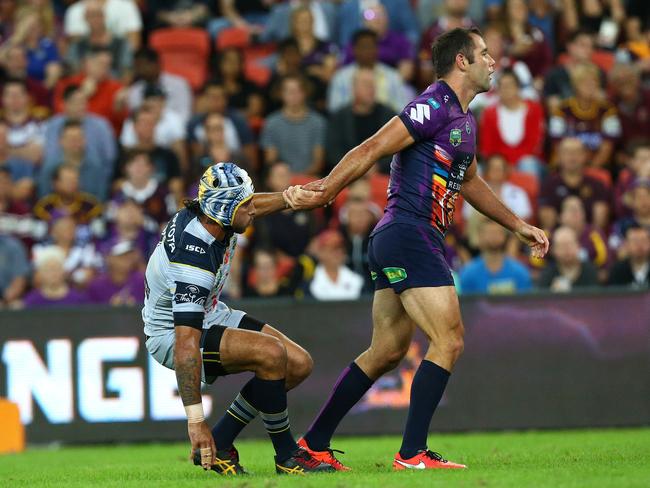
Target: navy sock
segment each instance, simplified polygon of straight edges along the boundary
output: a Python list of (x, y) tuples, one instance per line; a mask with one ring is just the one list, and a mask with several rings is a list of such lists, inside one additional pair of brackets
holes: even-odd
[(329, 447), (331, 438), (340, 422), (347, 413), (365, 394), (375, 381), (370, 379), (353, 361), (341, 374), (329, 398), (303, 438), (312, 450), (321, 451)]
[(253, 407), (244, 399), (240, 393), (227, 410), (226, 413), (213, 428), (212, 433), (216, 446), (218, 450), (225, 449), (232, 447), (234, 440), (239, 434), (259, 413), (257, 409)]
[(451, 373), (427, 359), (422, 361), (412, 381), (409, 410), (400, 453), (403, 459), (407, 459), (416, 455), (418, 451), (427, 448), (427, 439), (430, 422), (434, 412), (440, 401)]
[(287, 399), (285, 385), (285, 379), (275, 380), (264, 380), (254, 376), (244, 387), (241, 391), (241, 398), (253, 408), (258, 410), (275, 449), (277, 462), (282, 462), (289, 458), (298, 447), (291, 433), (287, 407)]

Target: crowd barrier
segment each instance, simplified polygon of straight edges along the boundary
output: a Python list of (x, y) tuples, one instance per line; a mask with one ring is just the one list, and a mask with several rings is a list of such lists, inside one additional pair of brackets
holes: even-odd
[[(650, 421), (650, 292), (610, 292), (574, 295), (529, 295), (505, 297), (463, 297), (461, 303), (466, 330), (465, 351), (458, 363), (431, 427), (432, 431), (596, 427), (648, 425)], [(123, 442), (186, 439), (185, 414), (176, 390), (175, 374), (152, 361), (146, 353), (139, 309), (93, 307), (72, 309), (0, 312), (0, 395), (18, 404), (29, 443)], [(315, 362), (313, 374), (288, 397), (293, 430), (298, 435), (309, 425), (342, 369), (368, 345), (371, 332), (370, 299), (342, 303), (267, 301), (240, 302), (231, 304), (275, 326), (309, 350)], [(340, 434), (392, 434), (401, 432), (405, 420), (411, 379), (426, 349), (424, 337), (419, 333), (406, 358), (396, 370), (380, 379), (340, 425)], [(250, 375), (244, 374), (221, 378), (204, 390), (204, 406), (212, 422), (220, 416)], [(264, 435), (259, 421), (243, 432), (251, 437)]]

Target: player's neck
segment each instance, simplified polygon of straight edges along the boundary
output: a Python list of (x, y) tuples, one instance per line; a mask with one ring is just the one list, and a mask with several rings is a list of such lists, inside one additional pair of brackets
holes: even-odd
[(223, 242), (226, 237), (226, 233), (225, 229), (218, 224), (213, 222), (206, 216), (199, 217), (199, 221), (206, 230), (219, 242)]
[(461, 106), (463, 112), (467, 112), (470, 102), (473, 100), (477, 93), (476, 88), (468, 86), (467, 82), (463, 77), (459, 76), (456, 72), (452, 72), (450, 75), (439, 79), (445, 82), (455, 94)]

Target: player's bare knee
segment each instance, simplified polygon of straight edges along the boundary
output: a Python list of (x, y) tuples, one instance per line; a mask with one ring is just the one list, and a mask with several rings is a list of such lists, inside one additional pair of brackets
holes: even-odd
[(278, 339), (271, 337), (269, 337), (262, 347), (258, 365), (258, 371), (270, 374), (281, 374), (283, 377), (286, 373), (287, 363), (287, 353), (285, 345)]
[(313, 360), (308, 352), (303, 350), (289, 358), (287, 369), (287, 384), (288, 388), (292, 388), (306, 379), (311, 373), (313, 369)]
[(374, 363), (378, 373), (383, 374), (392, 370), (396, 368), (406, 354), (409, 348), (398, 348), (396, 349), (389, 350), (379, 354), (376, 354)]

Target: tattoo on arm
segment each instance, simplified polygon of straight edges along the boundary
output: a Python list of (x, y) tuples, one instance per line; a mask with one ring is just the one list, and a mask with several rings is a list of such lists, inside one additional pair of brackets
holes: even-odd
[[(202, 363), (199, 346), (200, 331), (186, 327), (177, 327), (176, 336), (176, 343), (174, 355), (174, 364), (178, 387), (179, 395), (180, 395), (184, 406), (196, 404), (202, 401), (200, 389)], [(179, 333), (179, 329), (190, 329), (189, 334)]]

